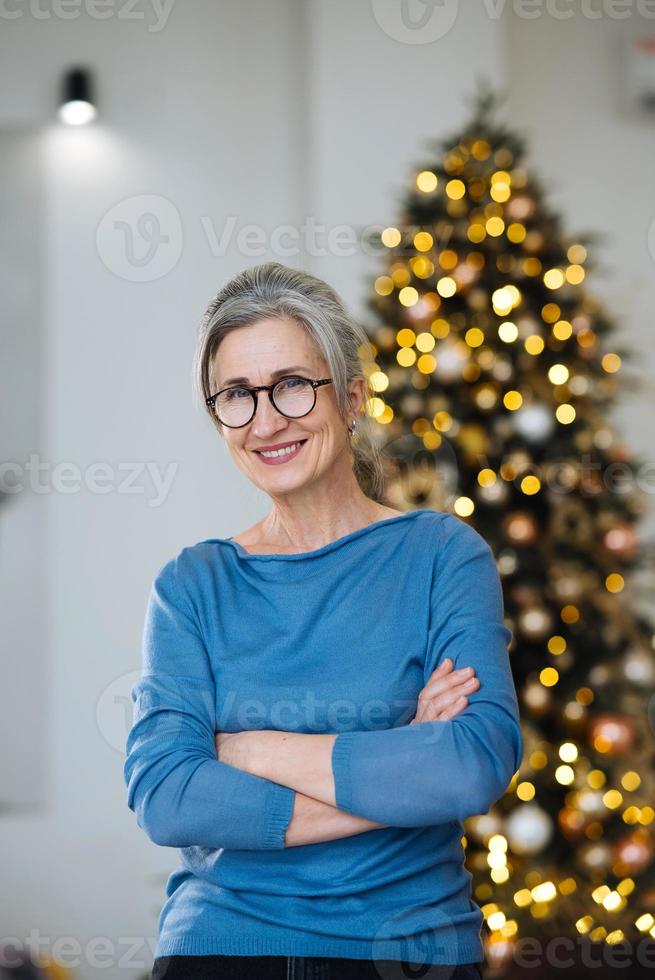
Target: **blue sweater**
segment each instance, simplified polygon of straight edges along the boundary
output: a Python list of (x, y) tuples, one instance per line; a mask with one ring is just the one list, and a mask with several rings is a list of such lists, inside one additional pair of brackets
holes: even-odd
[[(124, 775), (135, 820), (155, 844), (179, 848), (180, 866), (168, 878), (165, 902), (159, 918), (156, 956), (213, 954), (323, 956), (451, 964), (482, 961), (481, 910), (471, 898), (471, 875), (464, 865), (462, 820), (485, 812), (503, 795), (523, 756), (518, 709), (507, 649), (512, 634), (503, 622), (503, 598), (492, 549), (475, 530), (456, 517), (430, 510), (416, 510), (369, 524), (310, 553), (250, 555), (233, 539), (211, 538), (186, 547), (159, 569), (152, 584), (143, 633), (143, 674), (131, 689), (135, 719), (127, 740)], [(217, 760), (214, 732), (261, 729), (337, 734), (331, 759), (338, 808), (390, 826), (332, 841), (284, 847), (296, 791)], [(453, 720), (409, 724), (417, 709), (417, 695), (437, 665), (448, 656), (458, 667), (473, 665), (481, 685)]]

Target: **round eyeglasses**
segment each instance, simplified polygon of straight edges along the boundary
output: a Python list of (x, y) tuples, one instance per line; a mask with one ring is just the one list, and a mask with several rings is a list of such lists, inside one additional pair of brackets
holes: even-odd
[(298, 376), (287, 376), (268, 386), (264, 385), (255, 387), (239, 386), (228, 387), (207, 398), (206, 403), (212, 410), (220, 423), (231, 428), (238, 428), (247, 425), (256, 414), (258, 392), (266, 390), (271, 403), (278, 412), (288, 418), (300, 418), (312, 411), (316, 402), (316, 388), (332, 382), (332, 378), (313, 380)]

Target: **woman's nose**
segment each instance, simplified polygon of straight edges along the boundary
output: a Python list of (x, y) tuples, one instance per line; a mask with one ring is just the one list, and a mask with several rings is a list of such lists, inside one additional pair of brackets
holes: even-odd
[(282, 414), (278, 412), (265, 393), (260, 393), (257, 402), (256, 410), (251, 423), (252, 429), (256, 434), (261, 435), (268, 432), (280, 430), (286, 426), (287, 420)]

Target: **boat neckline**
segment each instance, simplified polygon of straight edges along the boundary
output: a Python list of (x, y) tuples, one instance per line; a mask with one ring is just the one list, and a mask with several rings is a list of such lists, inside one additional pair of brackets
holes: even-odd
[(283, 553), (253, 554), (245, 550), (243, 546), (231, 537), (212, 539), (230, 545), (241, 558), (255, 560), (297, 560), (316, 557), (323, 555), (346, 543), (383, 526), (397, 523), (410, 517), (429, 512), (425, 508), (421, 509), (414, 509), (389, 518), (383, 518), (348, 533), (332, 541), (317, 549), (305, 552), (293, 553)]

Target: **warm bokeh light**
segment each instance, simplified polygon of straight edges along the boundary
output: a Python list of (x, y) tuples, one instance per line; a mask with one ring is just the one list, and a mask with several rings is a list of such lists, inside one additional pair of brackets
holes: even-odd
[(419, 190), (424, 193), (430, 193), (435, 190), (438, 184), (438, 176), (431, 171), (424, 170), (419, 173), (416, 178), (416, 185)]

